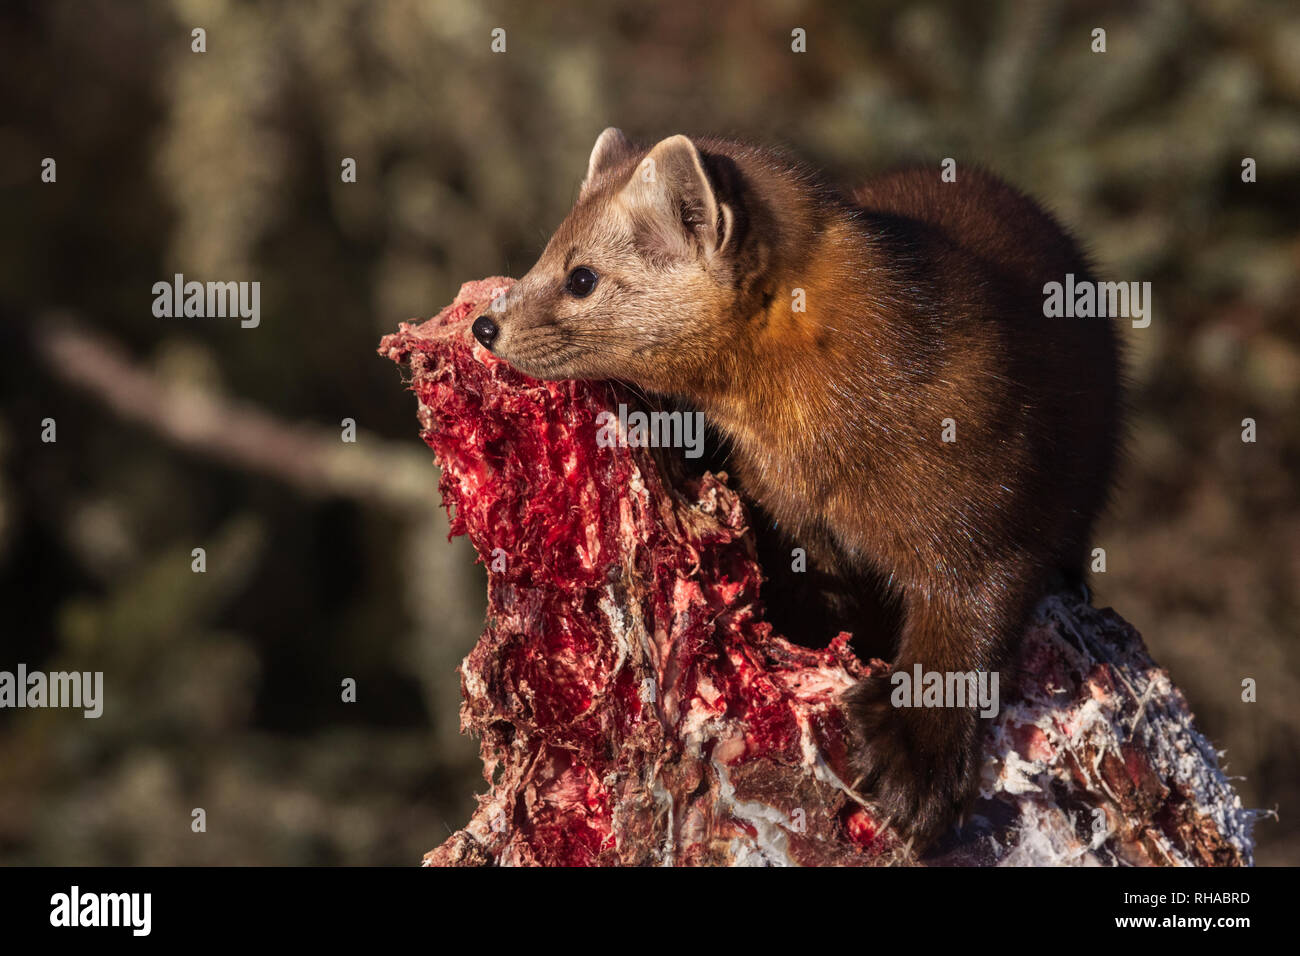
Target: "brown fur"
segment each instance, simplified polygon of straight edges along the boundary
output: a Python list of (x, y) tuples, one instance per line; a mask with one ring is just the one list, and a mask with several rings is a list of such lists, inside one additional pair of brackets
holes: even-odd
[[(823, 186), (806, 168), (751, 146), (710, 139), (668, 138), (647, 151), (608, 129), (598, 142), (578, 201), (533, 268), (508, 294), (492, 349), (526, 372), (546, 378), (616, 378), (691, 402), (730, 438), (742, 486), (823, 572), (847, 583), (884, 579), (901, 600), (902, 630), (893, 667), (933, 671), (995, 670), (1004, 666), (1034, 604), (1057, 571), (1081, 577), (1093, 520), (1103, 505), (1115, 463), (1120, 414), (1119, 345), (1109, 320), (1043, 317), (1043, 283), (1091, 276), (1076, 245), (1036, 204), (988, 173), (962, 168), (955, 183), (942, 182), (937, 168), (904, 171), (874, 179), (848, 199)], [(970, 796), (978, 771), (978, 718), (971, 709), (891, 708), (887, 680), (860, 683), (845, 697), (856, 731), (855, 765), (860, 785), (904, 833), (924, 844), (946, 826)], [(592, 295), (577, 299), (565, 291), (566, 275), (581, 264), (600, 276)], [(945, 418), (956, 420), (957, 442), (940, 441)], [(807, 312), (791, 310), (795, 288), (805, 291)], [(646, 158), (654, 160), (655, 182), (643, 182)]]

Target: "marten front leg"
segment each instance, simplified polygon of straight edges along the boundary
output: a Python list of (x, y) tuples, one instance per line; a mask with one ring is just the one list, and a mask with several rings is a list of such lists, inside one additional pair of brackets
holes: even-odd
[(960, 593), (922, 594), (920, 588), (904, 594), (904, 622), (898, 654), (889, 675), (860, 682), (843, 695), (850, 724), (850, 758), (857, 791), (868, 799), (903, 839), (912, 839), (914, 850), (922, 850), (952, 823), (973, 795), (980, 771), (982, 730), (979, 704), (969, 699), (960, 708), (947, 698), (941, 706), (894, 706), (894, 674), (907, 673), (907, 702), (912, 704), (912, 678), (918, 663), (922, 672), (938, 672), (946, 677), (949, 672), (990, 672), (1003, 664), (1009, 644), (1022, 627), (1026, 606), (1022, 594), (1010, 594), (990, 584)]

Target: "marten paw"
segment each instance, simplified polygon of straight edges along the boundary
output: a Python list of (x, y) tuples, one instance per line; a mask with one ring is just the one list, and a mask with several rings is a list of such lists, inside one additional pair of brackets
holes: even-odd
[(914, 851), (921, 851), (953, 823), (974, 792), (979, 763), (979, 739), (976, 716), (970, 709), (943, 707), (895, 707), (890, 700), (892, 688), (886, 679), (863, 680), (843, 694), (850, 727), (850, 764), (854, 780), (849, 781), (855, 791), (862, 795), (904, 840), (911, 840)]

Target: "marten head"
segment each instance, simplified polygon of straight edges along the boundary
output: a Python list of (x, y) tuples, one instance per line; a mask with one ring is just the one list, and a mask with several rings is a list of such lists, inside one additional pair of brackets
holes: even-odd
[(718, 186), (735, 186), (734, 166), (724, 156), (705, 156), (687, 136), (674, 135), (647, 149), (634, 146), (618, 129), (608, 128), (597, 139), (575, 207), (555, 232), (535, 266), (471, 325), (478, 342), (526, 373), (543, 379), (614, 378), (666, 392), (687, 393), (719, 374), (719, 356), (731, 347), (743, 317), (737, 307), (738, 285), (736, 247), (744, 220), (733, 197)]

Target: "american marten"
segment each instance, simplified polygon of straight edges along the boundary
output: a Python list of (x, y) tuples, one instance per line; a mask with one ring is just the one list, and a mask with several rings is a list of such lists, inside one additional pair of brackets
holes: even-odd
[[(967, 168), (946, 183), (938, 166), (883, 175), (850, 194), (838, 192), (807, 167), (770, 150), (724, 140), (676, 135), (644, 148), (610, 127), (596, 141), (575, 206), (553, 235), (535, 266), (471, 326), (479, 343), (527, 374), (544, 379), (617, 379), (692, 405), (728, 438), (740, 485), (821, 573), (847, 582), (881, 579), (896, 597), (902, 620), (891, 672), (991, 672), (1005, 666), (1037, 600), (1060, 582), (1083, 581), (1093, 522), (1105, 502), (1117, 458), (1121, 413), (1121, 354), (1110, 320), (1045, 316), (1044, 285), (1092, 275), (1081, 250), (1041, 207), (989, 173)], [(883, 677), (860, 682), (845, 694), (854, 783), (915, 847), (924, 847), (949, 825), (973, 795), (980, 768), (979, 717), (973, 707), (892, 707), (892, 681)]]

